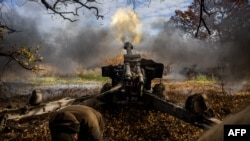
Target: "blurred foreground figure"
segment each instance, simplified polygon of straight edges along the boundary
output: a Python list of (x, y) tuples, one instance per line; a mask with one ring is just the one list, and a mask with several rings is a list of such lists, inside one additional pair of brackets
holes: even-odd
[(236, 124), (243, 125), (250, 125), (250, 106), (247, 107), (241, 111), (235, 114), (231, 115), (230, 115), (223, 120), (223, 122), (217, 125), (216, 125), (209, 130), (204, 133), (199, 139), (198, 141), (223, 141), (224, 135), (224, 125), (232, 125)]
[(72, 105), (67, 107), (60, 110), (51, 116), (49, 123), (49, 127), (51, 134), (52, 141), (99, 141), (103, 140), (104, 124), (103, 118), (101, 114), (101, 113), (90, 107), (82, 105)]

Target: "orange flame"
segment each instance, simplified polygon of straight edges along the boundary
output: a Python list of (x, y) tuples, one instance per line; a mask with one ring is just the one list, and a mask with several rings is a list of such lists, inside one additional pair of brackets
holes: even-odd
[(121, 53), (117, 55), (113, 58), (111, 58), (105, 59), (104, 65), (115, 65), (122, 64), (124, 61), (123, 53)]
[(139, 43), (141, 39), (141, 24), (140, 20), (136, 14), (132, 11), (127, 9), (121, 8), (123, 9), (118, 9), (116, 13), (112, 16), (112, 20), (111, 25), (112, 27), (115, 31), (116, 36), (119, 42), (123, 43), (127, 41), (131, 42), (134, 44)]

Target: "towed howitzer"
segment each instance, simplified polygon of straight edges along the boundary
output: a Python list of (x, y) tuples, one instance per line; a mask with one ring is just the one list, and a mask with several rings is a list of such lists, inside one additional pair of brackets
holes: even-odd
[[(164, 69), (164, 64), (155, 62), (153, 60), (149, 60), (141, 58), (140, 54), (132, 54), (133, 45), (127, 41), (124, 45), (124, 49), (126, 50), (126, 54), (124, 54), (124, 64), (115, 65), (111, 65), (102, 67), (102, 76), (111, 78), (112, 82), (104, 84), (101, 90), (102, 94), (98, 95), (100, 99), (104, 102), (120, 103), (137, 102), (141, 102), (147, 106), (149, 106), (161, 111), (169, 114), (186, 122), (190, 123), (195, 126), (205, 129), (205, 128), (209, 128), (213, 125), (221, 122), (211, 116), (204, 116), (204, 114), (194, 113), (192, 109), (188, 108), (189, 106), (182, 107), (162, 98), (164, 94), (165, 86), (160, 82), (159, 84), (155, 84), (152, 92), (151, 87), (151, 83), (153, 79), (158, 78), (162, 78)], [(204, 99), (200, 99), (202, 104), (205, 103)], [(190, 104), (190, 99), (185, 102)]]

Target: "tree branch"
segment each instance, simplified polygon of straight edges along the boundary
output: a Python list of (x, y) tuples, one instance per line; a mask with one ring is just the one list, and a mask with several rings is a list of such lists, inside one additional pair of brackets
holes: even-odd
[(0, 21), (0, 28), (5, 29), (9, 30), (8, 31), (8, 33), (12, 33), (18, 31), (5, 25), (3, 25)]
[(209, 35), (211, 35), (211, 33), (205, 22), (204, 18), (203, 17), (203, 13), (204, 11), (207, 15), (211, 16), (210, 15), (205, 9), (204, 2), (204, 0), (201, 0), (200, 7), (200, 17), (199, 24), (197, 28), (197, 30), (195, 36), (196, 37), (198, 37), (198, 33), (202, 22), (205, 27)]
[[(14, 61), (23, 68), (27, 70), (38, 71), (38, 70), (42, 70), (42, 69), (35, 65), (33, 63), (42, 61), (42, 59), (37, 57), (35, 58), (33, 58), (32, 63), (32, 65), (31, 63), (27, 64), (24, 63), (25, 58), (18, 59), (22, 56), (26, 57), (26, 59), (31, 59), (23, 52), (21, 52), (17, 50), (14, 51), (8, 52), (6, 52), (0, 51), (0, 56), (6, 57), (9, 58), (9, 59), (5, 65), (4, 69), (3, 68), (3, 72), (4, 70), (9, 63), (12, 61)], [(30, 49), (29, 52), (30, 54), (31, 52), (33, 56), (34, 55), (34, 51), (33, 53)]]
[[(95, 9), (94, 10), (96, 11), (95, 16), (98, 18), (96, 19), (102, 18), (102, 20), (104, 16), (99, 14), (99, 9), (97, 7), (93, 6), (88, 6), (87, 3), (88, 2), (92, 2), (94, 1), (87, 0), (87, 2), (85, 3), (84, 3), (79, 0), (65, 0), (67, 1), (57, 0), (54, 2), (55, 3), (50, 5), (48, 2), (48, 0), (41, 0), (41, 2), (47, 10), (50, 10), (55, 13), (52, 14), (57, 14), (62, 17), (62, 18), (70, 21), (73, 22), (78, 21), (74, 19), (72, 19), (66, 16), (67, 15), (79, 16), (78, 14), (78, 10), (84, 7), (85, 8), (89, 10)], [(62, 11), (58, 11), (61, 9), (57, 6), (61, 3), (65, 5), (66, 8), (67, 6), (67, 2), (72, 4), (73, 5), (80, 5), (79, 7), (75, 8), (75, 9), (74, 13), (73, 11), (68, 11), (64, 12)]]

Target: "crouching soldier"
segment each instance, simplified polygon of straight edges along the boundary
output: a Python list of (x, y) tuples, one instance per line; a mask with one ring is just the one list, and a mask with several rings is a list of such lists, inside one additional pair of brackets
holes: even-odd
[(104, 124), (103, 118), (101, 114), (101, 113), (90, 107), (82, 105), (72, 105), (67, 107), (60, 110), (51, 116), (49, 123), (49, 127), (51, 134), (52, 141), (99, 141), (103, 140)]

